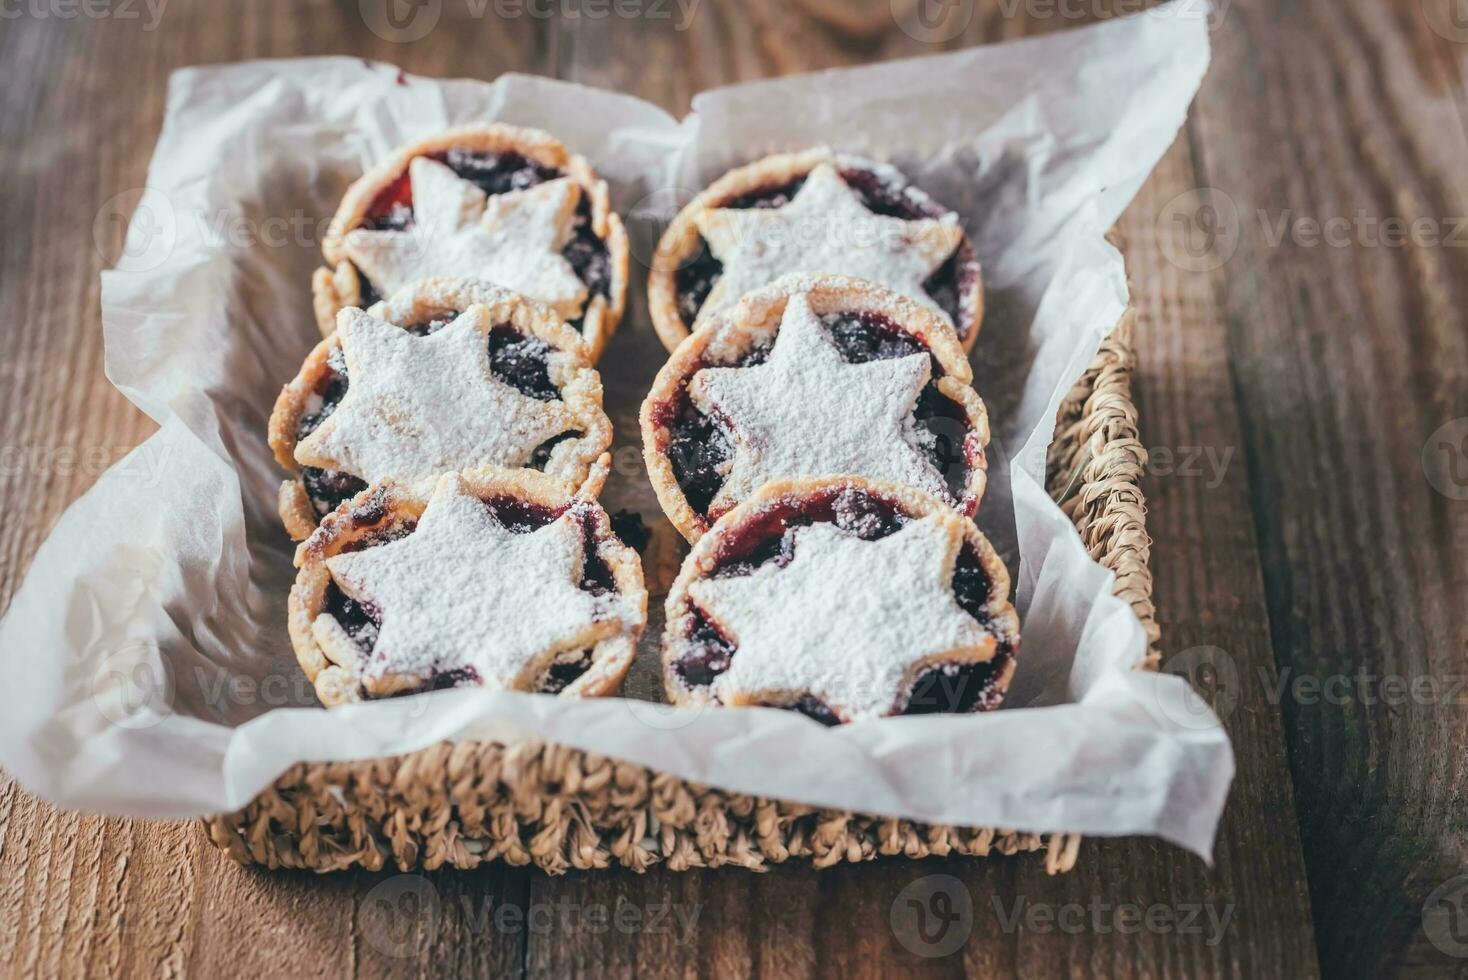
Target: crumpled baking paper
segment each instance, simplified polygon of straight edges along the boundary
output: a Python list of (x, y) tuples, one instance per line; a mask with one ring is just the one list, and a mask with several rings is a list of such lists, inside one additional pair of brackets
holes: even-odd
[[(552, 740), (739, 792), (922, 821), (1099, 835), (1154, 834), (1207, 857), (1234, 768), (1230, 745), (1217, 720), (1180, 678), (1133, 670), (1145, 651), (1144, 631), (1042, 485), (1056, 407), (1128, 303), (1123, 260), (1102, 238), (1175, 135), (1210, 58), (1203, 10), (1177, 6), (1038, 39), (894, 63), (740, 85), (700, 94), (684, 121), (631, 97), (512, 74), (490, 83), (409, 78), (391, 66), (341, 58), (256, 62), (175, 73), (162, 133), (116, 269), (102, 276), (107, 376), (161, 427), (67, 511), (41, 548), (0, 629), (8, 696), (0, 716), (0, 761), (27, 788), (64, 807), (160, 818), (237, 810), (294, 762), (358, 759), (409, 752), (443, 739)], [(273, 510), (280, 474), (264, 440), (275, 394), (317, 339), (308, 292), (324, 226), (349, 181), (396, 145), (448, 125), (491, 119), (548, 128), (589, 159), (607, 179), (635, 240), (630, 313), (602, 365), (619, 447), (605, 503), (661, 518), (637, 455), (636, 409), (664, 356), (646, 317), (641, 277), (654, 240), (680, 203), (724, 169), (769, 153), (822, 144), (892, 162), (962, 216), (985, 266), (989, 313), (972, 361), (995, 426), (991, 483), (979, 520), (1014, 570), (1024, 636), (1018, 675), (1004, 709), (987, 715), (910, 717), (825, 729), (797, 714), (769, 709), (673, 709), (656, 703), (660, 595), (625, 698), (572, 702), (536, 695), (460, 690), (323, 711), (294, 661), (284, 623), (292, 550)]]

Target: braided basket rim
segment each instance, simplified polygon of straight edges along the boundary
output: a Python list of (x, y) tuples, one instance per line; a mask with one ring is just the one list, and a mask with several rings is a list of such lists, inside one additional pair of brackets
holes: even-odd
[[(795, 858), (819, 867), (886, 856), (1003, 855), (1042, 851), (1048, 873), (1068, 872), (1076, 863), (1081, 835), (936, 825), (837, 811), (718, 790), (630, 763), (552, 743), (533, 741), (510, 746), (476, 742), (443, 743), (400, 756), (353, 762), (297, 763), (243, 809), (201, 820), (208, 839), (235, 861), (277, 869), (348, 870), (471, 868), (500, 859), (511, 865), (533, 864), (552, 874), (620, 865), (641, 872), (658, 863), (674, 870), (731, 865), (758, 871)], [(1132, 396), (1134, 308), (1129, 308), (1059, 407), (1055, 434), (1047, 458), (1047, 487), (1078, 529), (1091, 556), (1115, 574), (1114, 592), (1132, 605), (1149, 639), (1145, 669), (1156, 669), (1159, 632), (1153, 606), (1145, 500), (1139, 484), (1147, 460)]]

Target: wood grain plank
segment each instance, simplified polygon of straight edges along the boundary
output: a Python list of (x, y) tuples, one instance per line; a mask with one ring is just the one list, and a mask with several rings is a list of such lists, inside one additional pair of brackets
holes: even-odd
[[(1216, 40), (1215, 63), (1195, 114), (1201, 169), (1239, 213), (1238, 245), (1227, 264), (1219, 299), (1226, 318), (1275, 650), (1281, 671), (1312, 686), (1284, 692), (1283, 705), (1322, 966), (1334, 976), (1463, 971), (1424, 928), (1423, 902), (1468, 871), (1460, 813), (1464, 798), (1464, 715), (1460, 698), (1446, 694), (1464, 672), (1468, 614), (1462, 599), (1468, 574), (1468, 505), (1424, 479), (1423, 454), (1435, 429), (1468, 413), (1468, 339), (1462, 310), (1468, 297), (1468, 252), (1434, 240), (1468, 212), (1459, 48), (1448, 52), (1425, 18), (1443, 5), (1304, 2), (1282, 6), (1238, 0)], [(1313, 221), (1345, 228), (1335, 245), (1321, 241)], [(1406, 224), (1399, 241), (1383, 238), (1387, 218)], [(1391, 676), (1407, 693), (1392, 696), (1381, 679)], [(1334, 684), (1334, 698), (1315, 686)]]
[[(1053, 880), (1032, 860), (892, 862), (815, 871), (793, 867), (753, 879), (724, 871), (689, 873), (704, 912), (738, 903), (751, 910), (780, 909), (791, 890), (810, 897), (816, 911), (753, 930), (748, 915), (700, 917), (697, 951), (681, 951), (667, 967), (671, 975), (690, 963), (715, 964), (734, 975), (762, 975), (757, 962), (813, 952), (813, 963), (780, 963), (791, 972), (827, 975), (1098, 975), (1102, 976), (1313, 975), (1316, 968), (1309, 903), (1278, 708), (1269, 702), (1274, 667), (1239, 428), (1227, 362), (1227, 335), (1209, 274), (1190, 275), (1165, 258), (1189, 229), (1157, 220), (1171, 201), (1198, 185), (1186, 140), (1175, 145), (1122, 222), (1141, 315), (1138, 330), (1143, 437), (1167, 463), (1154, 468), (1149, 519), (1159, 543), (1153, 562), (1167, 654), (1191, 674), (1209, 666), (1190, 651), (1205, 645), (1225, 650), (1242, 682), (1218, 693), (1234, 706), (1226, 719), (1239, 756), (1239, 772), (1212, 870), (1164, 845), (1144, 840), (1088, 841), (1076, 872)], [(832, 32), (800, 4), (745, 4), (747, 30), (730, 27), (736, 17), (718, 3), (681, 31), (615, 22), (594, 31), (572, 24), (561, 47), (579, 54), (569, 73), (577, 80), (631, 92), (684, 112), (687, 78), (697, 72), (703, 85), (934, 50), (887, 24), (884, 33)], [(898, 933), (910, 887), (931, 906), (966, 907), (967, 941), (952, 951), (940, 942), (905, 947)], [(584, 962), (606, 964), (625, 954), (617, 937), (531, 937), (530, 956), (565, 972)], [(978, 17), (942, 48), (1071, 26), (1061, 18)], [(1123, 932), (1117, 919), (1155, 906), (1157, 917), (1198, 915), (1203, 931)], [(606, 888), (606, 876), (533, 882), (535, 897), (572, 895), (577, 900)], [(656, 53), (660, 69), (649, 73), (619, 57), (629, 34)], [(1082, 927), (1066, 933), (1045, 915), (1083, 916)], [(1210, 913), (1229, 925), (1214, 944), (1205, 924)], [(727, 51), (754, 41), (753, 51), (737, 57)]]
[[(0, 492), (8, 517), (0, 526), (0, 595), (7, 604), (31, 555), (64, 507), (154, 427), (107, 382), (102, 372), (98, 272), (117, 257), (129, 205), (108, 207), (111, 197), (142, 185), (162, 116), (167, 73), (189, 64), (314, 53), (346, 53), (401, 63), (407, 70), (433, 75), (491, 75), (507, 69), (541, 70), (547, 52), (544, 24), (527, 18), (508, 25), (469, 20), (469, 7), (448, 8), (431, 44), (403, 45), (372, 34), (354, 3), (297, 5), (281, 1), (233, 6), (172, 0), (154, 31), (135, 21), (47, 16), (7, 18), (0, 36), (0, 206), (7, 217), (0, 238)], [(238, 868), (209, 846), (192, 822), (148, 823), (60, 813), (0, 777), (0, 962), (6, 975), (347, 975), (361, 969), (381, 974), (431, 972), (513, 973), (525, 959), (521, 939), (468, 936), (461, 917), (445, 920), (411, 956), (384, 956), (382, 936), (365, 936), (356, 928), (380, 880), (373, 876), (276, 875)], [(436, 884), (454, 909), (464, 894), (480, 905), (523, 890), (524, 871), (502, 870)]]
[[(552, 879), (521, 869), (488, 869), (474, 874), (309, 876), (241, 870), (225, 861), (186, 824), (147, 824), (59, 814), (4, 782), (0, 787), (0, 959), (23, 972), (428, 973), (799, 976), (837, 974), (1309, 975), (1314, 967), (1286, 774), (1277, 769), (1278, 714), (1250, 688), (1228, 722), (1244, 752), (1214, 871), (1153, 841), (1088, 842), (1077, 875), (1047, 879), (1033, 859), (879, 864), (818, 872), (793, 866), (759, 877), (732, 870), (692, 874), (607, 872)], [(166, 71), (185, 63), (336, 51), (397, 62), (411, 72), (482, 77), (557, 60), (577, 78), (607, 84), (609, 69), (627, 72), (612, 83), (681, 112), (696, 90), (736, 79), (906, 55), (1072, 26), (1065, 17), (1008, 17), (988, 6), (973, 7), (961, 32), (932, 46), (890, 27), (887, 2), (866, 5), (867, 24), (833, 23), (830, 8), (707, 0), (686, 32), (619, 20), (613, 33), (564, 32), (529, 17), (485, 22), (446, 2), (442, 22), (424, 41), (398, 44), (372, 33), (351, 3), (233, 7), (222, 30), (218, 6), (173, 0), (157, 32), (130, 32), (125, 24), (22, 20), (0, 35), (6, 85), (0, 120), (0, 171), (26, 179), (0, 182), (8, 225), (0, 238), (0, 309), (8, 326), (0, 335), (4, 446), (28, 447), (25, 462), (0, 474), (12, 519), (0, 526), (0, 568), (7, 597), (47, 526), (97, 473), (58, 458), (57, 447), (117, 453), (151, 429), (101, 377), (95, 278), (104, 256), (76, 251), (50, 230), (88, 228), (98, 207), (116, 191), (140, 184), (160, 117)], [(1236, 465), (1218, 487), (1170, 477), (1153, 482), (1159, 600), (1169, 643), (1221, 645), (1250, 669), (1269, 664), (1256, 547), (1244, 507), (1244, 471)], [(1232, 392), (1217, 386), (1224, 334), (1207, 287), (1175, 275), (1157, 256), (1150, 212), (1193, 181), (1187, 148), (1177, 147), (1126, 220), (1142, 303), (1144, 433), (1159, 446), (1230, 446), (1238, 442)], [(1005, 927), (1021, 899), (1029, 909), (1186, 903), (1236, 908), (1233, 926), (1216, 948), (1193, 934)], [(931, 943), (905, 947), (892, 924), (910, 885), (929, 901), (936, 890), (970, 902), (964, 943), (945, 957)], [(544, 927), (499, 925), (492, 912), (503, 907), (557, 912)], [(437, 910), (423, 920), (410, 902), (424, 880)], [(587, 919), (623, 908), (626, 928)], [(650, 922), (662, 906), (671, 908), (671, 929)], [(105, 97), (125, 79), (127, 100)]]

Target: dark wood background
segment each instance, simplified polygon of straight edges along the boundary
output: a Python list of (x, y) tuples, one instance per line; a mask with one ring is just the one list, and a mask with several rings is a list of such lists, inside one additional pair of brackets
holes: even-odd
[[(430, 877), (439, 909), (406, 935), (383, 934), (375, 903), (388, 889), (422, 884), (389, 876), (272, 874), (234, 867), (194, 827), (61, 814), (0, 777), (0, 964), (17, 975), (404, 975), (424, 973), (777, 976), (918, 974), (1124, 976), (1468, 975), (1448, 907), (1468, 889), (1464, 810), (1468, 628), (1468, 422), (1439, 429), (1468, 414), (1468, 250), (1464, 64), (1468, 24), (1457, 0), (1217, 0), (1214, 61), (1187, 126), (1122, 221), (1140, 311), (1138, 401), (1153, 463), (1147, 486), (1165, 656), (1191, 672), (1224, 711), (1240, 763), (1212, 867), (1153, 840), (1087, 840), (1075, 873), (1049, 879), (1036, 859), (893, 861), (822, 871), (546, 875), (515, 867)], [(97, 277), (120, 242), (120, 225), (93, 246), (94, 221), (118, 192), (143, 185), (171, 69), (247, 58), (345, 53), (398, 63), (411, 73), (488, 78), (512, 68), (618, 87), (682, 113), (698, 89), (741, 79), (890, 58), (1063, 29), (1139, 5), (1118, 0), (701, 0), (686, 25), (672, 0), (655, 0), (594, 20), (595, 0), (439, 1), (440, 23), (424, 40), (393, 44), (366, 26), (374, 1), (228, 3), (170, 0), (156, 19), (143, 0), (18, 0), (0, 6), (0, 582), (7, 598), (57, 514), (152, 427), (103, 377)], [(956, 878), (919, 884), (972, 900), (958, 951), (906, 947), (892, 922), (899, 892), (933, 874)], [(1200, 912), (1201, 929), (1133, 927), (1126, 906)], [(948, 40), (922, 42), (900, 28), (920, 1)], [(641, 929), (597, 928), (595, 916), (630, 904), (645, 919)], [(662, 905), (698, 918), (689, 931), (645, 925)], [(516, 926), (493, 911), (562, 908)], [(1231, 916), (1220, 941), (1211, 942), (1208, 913)], [(581, 19), (540, 15), (584, 6)]]

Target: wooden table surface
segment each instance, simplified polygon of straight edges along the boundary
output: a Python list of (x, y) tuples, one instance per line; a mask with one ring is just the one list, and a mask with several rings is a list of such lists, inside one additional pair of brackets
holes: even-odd
[[(1464, 814), (1468, 592), (1468, 206), (1464, 21), (1458, 0), (1218, 0), (1213, 63), (1187, 125), (1122, 221), (1140, 311), (1137, 395), (1152, 461), (1147, 486), (1164, 656), (1206, 686), (1233, 736), (1239, 770), (1218, 837), (1216, 867), (1153, 840), (1087, 840), (1074, 873), (1050, 879), (1035, 858), (878, 863), (825, 870), (599, 873), (552, 878), (525, 867), (431, 875), (440, 908), (423, 935), (386, 936), (372, 926), (373, 902), (404, 880), (362, 873), (319, 877), (241, 869), (219, 856), (193, 823), (159, 824), (60, 813), (0, 777), (0, 964), (17, 975), (405, 975), (418, 973), (768, 976), (918, 974), (1124, 976), (1468, 975), (1468, 850)], [(509, 68), (616, 86), (682, 113), (696, 90), (734, 80), (890, 58), (1063, 29), (1137, 3), (1080, 0), (922, 0), (932, 32), (909, 31), (918, 1), (645, 0), (598, 19), (595, 0), (418, 0), (437, 28), (411, 44), (377, 36), (383, 2), (8, 0), (0, 4), (0, 414), (0, 586), (8, 598), (58, 513), (153, 427), (103, 377), (97, 279), (121, 239), (105, 220), (115, 194), (142, 185), (173, 68), (259, 57), (345, 53), (394, 62), (417, 74), (490, 78)], [(902, 889), (918, 885), (970, 904), (941, 941), (924, 945), (897, 924)], [(582, 6), (579, 22), (545, 15)]]

